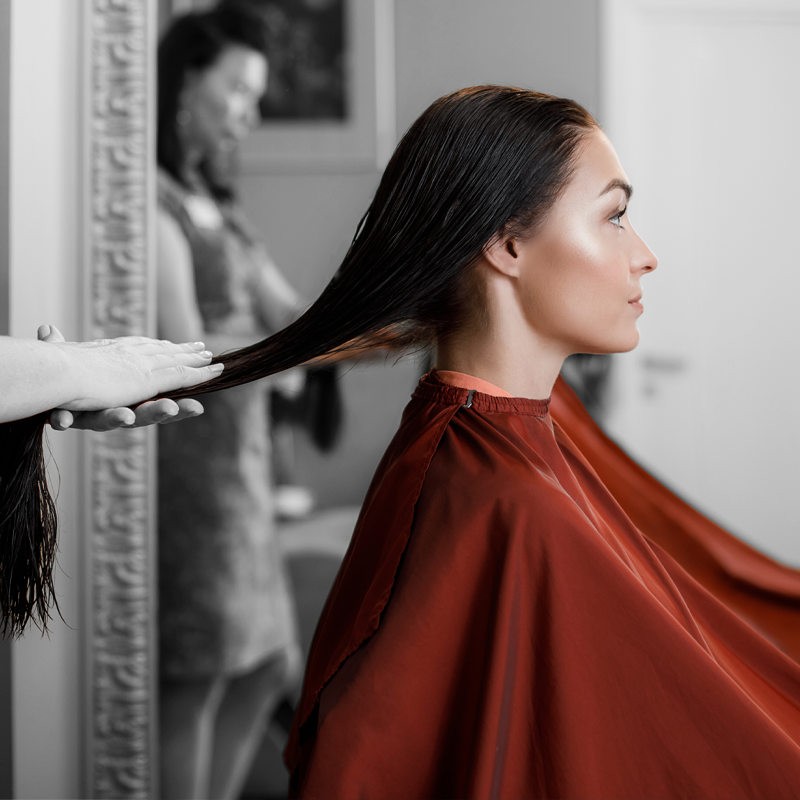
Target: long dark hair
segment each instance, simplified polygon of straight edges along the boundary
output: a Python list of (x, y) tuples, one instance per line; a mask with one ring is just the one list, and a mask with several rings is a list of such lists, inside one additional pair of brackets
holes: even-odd
[(496, 234), (532, 234), (542, 222), (572, 174), (575, 151), (586, 134), (597, 125), (592, 116), (574, 101), (512, 87), (476, 86), (442, 97), (430, 106), (404, 135), (385, 171), (374, 198), (337, 273), (314, 304), (298, 320), (266, 340), (215, 359), (227, 366), (222, 375), (205, 385), (169, 396), (184, 397), (230, 387), (290, 368), (311, 359), (344, 348), (360, 346), (391, 328), (387, 338), (398, 344), (430, 343), (463, 323), (470, 290), (469, 272)]
[[(597, 124), (589, 113), (573, 101), (511, 87), (479, 86), (449, 94), (432, 104), (405, 134), (385, 171), (374, 198), (336, 275), (309, 310), (289, 327), (256, 344), (215, 359), (227, 366), (221, 376), (203, 385), (167, 395), (176, 399), (224, 389), (270, 375), (337, 350), (348, 350), (379, 339), (391, 328), (390, 340), (404, 344), (435, 339), (462, 324), (470, 299), (471, 269), (498, 233), (529, 234), (546, 222), (547, 214), (572, 174), (578, 145)], [(47, 491), (41, 452), (41, 438), (46, 415), (0, 427), (0, 431), (18, 426), (14, 446), (0, 453), (0, 598), (4, 633), (19, 634), (31, 617), (44, 623), (53, 598), (51, 577), (52, 557), (42, 560), (41, 553), (55, 547), (55, 512)], [(17, 503), (15, 486), (27, 486), (25, 498)]]
[[(246, 4), (229, 0), (211, 11), (186, 14), (173, 21), (163, 36), (158, 46), (157, 87), (157, 129), (156, 144), (158, 164), (180, 184), (186, 184), (183, 172), (184, 154), (177, 123), (182, 93), (189, 73), (206, 70), (215, 63), (225, 49), (233, 45), (248, 47), (267, 56), (268, 42), (268, 31), (261, 16), (249, 10)], [(212, 193), (220, 199), (227, 199), (230, 193), (229, 187), (222, 185), (209, 162), (200, 164), (200, 169)]]

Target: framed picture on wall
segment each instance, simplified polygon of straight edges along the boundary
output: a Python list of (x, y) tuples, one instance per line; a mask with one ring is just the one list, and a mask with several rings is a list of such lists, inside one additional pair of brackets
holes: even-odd
[[(368, 171), (383, 168), (395, 145), (394, 40), (393, 0), (223, 0), (232, 5), (240, 5), (259, 14), (265, 22), (270, 42), (268, 89), (261, 103), (262, 123), (243, 143), (239, 155), (240, 170), (249, 174)], [(211, 8), (217, 4), (212, 0), (166, 0), (167, 16)]]

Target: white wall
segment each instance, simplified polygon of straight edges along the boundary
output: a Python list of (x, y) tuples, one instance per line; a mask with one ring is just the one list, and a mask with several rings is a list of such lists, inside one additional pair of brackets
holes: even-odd
[[(598, 97), (598, 0), (395, 0), (396, 83), (398, 135), (435, 99), (446, 92), (478, 83), (512, 84), (572, 97), (596, 112)], [(346, 251), (356, 225), (368, 205), (380, 176), (377, 171), (363, 174), (245, 175), (240, 182), (242, 197), (250, 218), (263, 230), (274, 257), (299, 288), (312, 298), (324, 287)], [(301, 439), (299, 477), (314, 487), (323, 505), (360, 501), (418, 377), (418, 365), (414, 361), (356, 368), (342, 379), (348, 423), (344, 440), (330, 456), (320, 457)]]
[[(55, 323), (67, 337), (79, 337), (78, 214), (78, 91), (80, 59), (78, 45), (80, 0), (11, 0), (12, 48), (11, 52), (10, 283), (10, 334), (20, 337), (35, 337), (39, 323)], [(79, 728), (78, 533), (77, 503), (78, 485), (78, 434), (51, 433), (49, 438), (58, 473), (51, 471), (51, 487), (59, 486), (60, 551), (55, 585), (66, 624), (56, 618), (49, 638), (43, 638), (35, 629), (13, 645), (13, 715), (15, 796), (22, 798), (66, 798), (79, 796)]]
[(800, 2), (795, 0), (611, 0), (607, 3), (605, 93), (608, 132), (636, 189), (631, 211), (633, 224), (660, 258), (660, 268), (643, 282), (645, 312), (640, 321), (641, 342), (634, 352), (617, 357), (615, 380), (617, 399), (607, 422), (614, 436), (666, 483), (718, 522), (779, 560), (800, 567), (800, 512), (795, 497), (800, 461), (800, 421), (796, 408), (800, 381), (796, 367), (800, 278), (797, 242), (800, 110), (794, 100), (800, 90)]

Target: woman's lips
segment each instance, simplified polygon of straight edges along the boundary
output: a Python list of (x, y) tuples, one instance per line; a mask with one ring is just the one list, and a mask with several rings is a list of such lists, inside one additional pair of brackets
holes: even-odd
[(631, 300), (627, 303), (641, 313), (643, 310), (643, 305), (641, 301), (643, 295), (641, 293)]

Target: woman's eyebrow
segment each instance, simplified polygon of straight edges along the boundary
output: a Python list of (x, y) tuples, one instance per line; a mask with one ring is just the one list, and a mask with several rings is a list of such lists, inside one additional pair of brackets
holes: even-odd
[(603, 190), (599, 196), (601, 196), (616, 188), (622, 189), (625, 193), (629, 201), (633, 193), (633, 187), (628, 183), (620, 179), (613, 179)]

